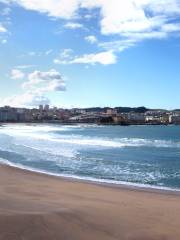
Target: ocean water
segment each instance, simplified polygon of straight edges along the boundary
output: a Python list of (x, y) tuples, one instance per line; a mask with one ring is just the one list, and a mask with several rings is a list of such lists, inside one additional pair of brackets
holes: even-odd
[(115, 184), (122, 183), (132, 185), (162, 188), (167, 188), (180, 190), (180, 126), (107, 126), (87, 125), (83, 124), (77, 125), (34, 124), (27, 125), (23, 124), (9, 124), (0, 126), (0, 162), (30, 170), (43, 172), (55, 175), (71, 177), (78, 179), (85, 179), (100, 182), (114, 183)]

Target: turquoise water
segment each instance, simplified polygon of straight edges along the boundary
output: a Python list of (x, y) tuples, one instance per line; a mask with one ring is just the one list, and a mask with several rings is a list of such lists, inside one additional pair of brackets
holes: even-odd
[(149, 186), (175, 188), (180, 189), (180, 126), (107, 126), (85, 125), (46, 125), (38, 124), (36, 125), (14, 124), (0, 126), (0, 161), (9, 164), (21, 167), (63, 176), (92, 180), (103, 182), (132, 184)]

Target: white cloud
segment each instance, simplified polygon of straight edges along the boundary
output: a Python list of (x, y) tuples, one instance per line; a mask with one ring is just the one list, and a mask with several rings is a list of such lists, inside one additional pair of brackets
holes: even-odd
[[(91, 9), (96, 8), (100, 8), (100, 16), (101, 32), (104, 34), (122, 34), (128, 32), (139, 32), (150, 31), (154, 28), (161, 27), (163, 23), (171, 20), (171, 17), (180, 14), (180, 0), (125, 0), (112, 0), (110, 1), (104, 0), (42, 0), (7, 0), (4, 2), (10, 3), (14, 2), (27, 9), (36, 11), (47, 14), (54, 17), (66, 19), (72, 19), (78, 16), (78, 10), (81, 8)], [(80, 27), (81, 23), (73, 23), (79, 25)], [(163, 16), (164, 20), (162, 22), (161, 19)], [(70, 27), (72, 22), (68, 23)]]
[(121, 40), (116, 40), (104, 42), (100, 42), (99, 41), (98, 46), (106, 50), (111, 51), (109, 50), (114, 50), (116, 52), (121, 52), (130, 47), (133, 47), (134, 46), (136, 41), (132, 39), (123, 39)]
[(64, 28), (71, 29), (78, 29), (83, 28), (83, 25), (79, 23), (75, 22), (69, 22), (65, 24), (64, 27)]
[(91, 35), (87, 36), (85, 38), (86, 41), (92, 44), (99, 42), (98, 41), (96, 37), (97, 36)]
[(117, 59), (116, 55), (111, 51), (104, 51), (106, 52), (101, 52), (93, 54), (86, 54), (80, 57), (78, 57), (72, 60), (72, 63), (89, 64), (93, 65), (99, 63), (97, 64), (107, 65), (116, 63)]
[(177, 24), (168, 23), (170, 24), (164, 24), (162, 27), (162, 31), (167, 33), (172, 32), (180, 32), (180, 23), (175, 23)]
[(47, 97), (40, 94), (35, 94), (31, 92), (26, 92), (26, 93), (18, 95), (15, 95), (11, 97), (5, 98), (7, 99), (2, 100), (1, 105), (3, 106), (8, 105), (14, 107), (35, 107), (42, 104), (50, 104), (50, 100)]
[(104, 0), (91, 1), (85, 0), (87, 1), (82, 1), (83, 6), (89, 8), (95, 8), (99, 7), (101, 11), (101, 19), (100, 21), (102, 34), (108, 35), (111, 34), (115, 34), (124, 35), (124, 33), (136, 32), (141, 33), (139, 32), (151, 31), (162, 27), (162, 25), (168, 21), (171, 21), (172, 16), (175, 16), (175, 14), (180, 14), (180, 4), (179, 0), (129, 0), (124, 1), (122, 0), (117, 1), (117, 0), (106, 1)]
[[(37, 106), (40, 104), (50, 104), (50, 100), (46, 95), (47, 93), (52, 92), (61, 92), (66, 90), (66, 84), (64, 80), (62, 78), (59, 72), (53, 69), (50, 70), (46, 72), (36, 71), (32, 72), (27, 75), (27, 81), (22, 84), (22, 88), (24, 91), (24, 93), (10, 97), (7, 98), (1, 101), (1, 105), (9, 105), (18, 107), (33, 106)], [(11, 72), (13, 72), (12, 77), (13, 75), (14, 79), (19, 79), (21, 71), (15, 69)], [(18, 75), (19, 72), (19, 77)]]
[(117, 59), (117, 58), (113, 51), (105, 51), (96, 53), (86, 54), (85, 54), (81, 56), (74, 56), (71, 54), (71, 50), (69, 53), (66, 49), (64, 53), (63, 51), (63, 54), (60, 54), (59, 58), (55, 59), (54, 58), (54, 63), (59, 64), (89, 64), (93, 65), (98, 64), (107, 65), (116, 63)]
[(66, 90), (66, 86), (64, 81), (61, 76), (60, 73), (53, 69), (49, 70), (51, 71), (44, 72), (38, 71), (37, 70), (33, 72), (28, 75), (28, 81), (23, 84), (22, 87), (25, 89), (29, 89), (39, 93), (45, 93), (51, 91), (64, 91)]
[(2, 45), (3, 44), (6, 44), (8, 42), (6, 41), (8, 40), (5, 39), (1, 40)]
[(0, 33), (6, 33), (7, 31), (7, 30), (2, 24), (1, 22), (0, 25)]
[(28, 75), (30, 76), (28, 77), (31, 82), (32, 80), (36, 82), (43, 81), (50, 81), (55, 79), (58, 80), (56, 79), (60, 80), (58, 79), (62, 80), (61, 75), (56, 70), (52, 69), (50, 71), (44, 72), (39, 71), (35, 71)]
[(56, 17), (60, 18), (69, 19), (75, 16), (79, 4), (79, 0), (36, 0), (7, 0), (6, 2), (12, 3), (14, 2), (18, 4), (26, 9), (31, 10), (38, 11), (38, 12), (47, 14), (52, 17)]
[[(81, 13), (80, 9), (84, 8), (88, 10), (88, 14), (94, 14), (93, 9), (99, 9), (99, 16), (96, 16), (97, 25), (100, 26), (100, 33), (109, 37), (109, 45), (114, 42), (111, 37), (116, 38), (116, 48), (121, 50), (130, 47), (143, 40), (150, 39), (161, 39), (166, 38), (172, 35), (179, 36), (180, 32), (179, 22), (180, 16), (180, 0), (7, 0), (2, 2), (14, 3), (18, 4), (26, 9), (37, 11), (37, 12), (46, 14), (52, 17), (68, 20), (64, 27), (74, 29), (83, 27), (81, 23), (77, 22), (80, 18)], [(90, 37), (88, 42), (95, 43), (95, 38)], [(7, 30), (0, 25), (0, 32)], [(101, 43), (97, 42), (100, 46), (107, 45), (108, 43)], [(55, 59), (56, 64), (59, 60)], [(89, 35), (93, 37), (93, 34)], [(114, 51), (114, 48), (110, 49)], [(118, 46), (118, 41), (120, 45)]]
[(68, 64), (72, 61), (73, 57), (73, 50), (71, 49), (63, 49), (60, 53), (57, 59), (56, 57), (54, 60), (55, 65), (56, 64)]
[(21, 70), (17, 69), (12, 69), (11, 74), (11, 79), (18, 80), (19, 79), (23, 79), (25, 75)]
[(16, 65), (16, 69), (26, 69), (31, 68), (36, 66), (34, 65), (18, 65), (17, 67)]

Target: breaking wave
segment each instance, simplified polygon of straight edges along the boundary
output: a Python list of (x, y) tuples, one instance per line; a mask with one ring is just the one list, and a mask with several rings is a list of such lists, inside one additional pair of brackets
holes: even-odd
[(180, 128), (176, 127), (167, 128), (157, 127), (140, 127), (136, 126), (132, 127), (85, 125), (64, 125), (32, 124), (28, 125), (20, 124), (8, 124), (0, 127), (0, 162), (17, 167), (58, 176), (62, 176), (104, 183), (117, 184), (126, 184), (136, 186), (155, 186), (158, 188), (180, 188), (180, 137), (179, 132)]
[(113, 137), (115, 138), (101, 137), (95, 137), (85, 136), (78, 134), (63, 135), (63, 132), (72, 131), (72, 129), (76, 129), (80, 130), (81, 129), (83, 130), (86, 126), (77, 125), (73, 126), (56, 126), (58, 127), (50, 126), (35, 126), (37, 125), (31, 126), (23, 126), (19, 125), (19, 126), (10, 125), (10, 126), (0, 127), (0, 133), (2, 133), (17, 139), (31, 139), (43, 141), (47, 141), (62, 144), (67, 144), (81, 146), (93, 147), (112, 148), (135, 147), (146, 147), (169, 148), (167, 147), (176, 148), (180, 148), (180, 142), (168, 140), (151, 139), (139, 138), (121, 138)]

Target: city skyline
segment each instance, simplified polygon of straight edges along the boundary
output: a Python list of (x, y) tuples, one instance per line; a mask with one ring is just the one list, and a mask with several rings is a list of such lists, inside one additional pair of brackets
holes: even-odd
[(158, 109), (148, 109), (144, 107), (134, 108), (125, 108), (121, 107), (111, 108), (91, 108), (83, 109), (77, 108), (69, 109), (65, 109), (54, 107), (52, 108), (48, 105), (39, 105), (39, 107), (30, 109), (26, 108), (13, 108), (9, 106), (0, 107), (0, 123), (53, 123), (74, 124), (83, 123), (87, 124), (116, 125), (120, 125), (124, 126), (135, 125), (180, 125), (180, 110), (177, 109), (173, 111), (162, 110)]
[(159, 1), (149, 0), (129, 0), (125, 2), (112, 0), (110, 4), (104, 0), (91, 1), (87, 0), (52, 1), (48, 0), (0, 0), (0, 66), (1, 72), (0, 79), (1, 83), (0, 92), (0, 106), (9, 105), (19, 107), (31, 107), (43, 104), (48, 104), (66, 108), (78, 107), (83, 108), (96, 106), (101, 107), (107, 107), (126, 106), (135, 107), (144, 105), (149, 108), (155, 108), (176, 109), (180, 100), (179, 91), (180, 84), (179, 80), (180, 74), (179, 66), (180, 0), (163, 0)]

